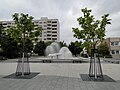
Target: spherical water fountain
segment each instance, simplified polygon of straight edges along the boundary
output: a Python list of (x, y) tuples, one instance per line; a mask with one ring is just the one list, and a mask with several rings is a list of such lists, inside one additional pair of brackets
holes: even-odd
[(50, 54), (56, 53), (55, 52), (54, 48), (50, 45), (46, 47), (45, 54), (47, 56)]
[(54, 42), (48, 46), (47, 47), (45, 51), (46, 56), (51, 56), (53, 59), (53, 56), (55, 60), (55, 58), (60, 59), (68, 59), (72, 58), (72, 54), (70, 50), (66, 47), (62, 47), (60, 50), (60, 45), (58, 43)]
[(60, 49), (60, 47), (58, 43), (54, 42), (53, 43), (46, 47), (45, 54), (47, 56), (50, 54), (58, 53)]
[(53, 47), (55, 53), (58, 53), (60, 49), (60, 45), (58, 43), (54, 42), (50, 45)]
[(62, 47), (59, 52), (60, 54), (61, 52), (61, 54), (60, 58), (63, 59), (67, 59), (72, 58), (72, 54), (70, 50), (66, 47)]

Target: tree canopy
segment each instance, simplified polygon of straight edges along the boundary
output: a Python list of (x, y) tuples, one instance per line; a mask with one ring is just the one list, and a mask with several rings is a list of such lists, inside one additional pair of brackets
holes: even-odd
[(35, 45), (34, 52), (35, 53), (39, 55), (40, 56), (45, 56), (45, 50), (47, 46), (47, 43), (43, 42), (45, 41), (41, 41), (39, 42)]
[(38, 36), (41, 34), (42, 28), (38, 26), (36, 27), (33, 21), (33, 17), (28, 15), (29, 14), (25, 14), (21, 13), (22, 14), (14, 13), (16, 14), (12, 15), (14, 23), (14, 25), (9, 28), (8, 27), (7, 33), (8, 35), (19, 43), (23, 42), (23, 38), (26, 38), (32, 40), (34, 42), (38, 40)]
[(0, 44), (1, 44), (3, 39), (5, 36), (4, 28), (1, 22), (0, 24)]
[(102, 42), (98, 47), (99, 53), (100, 54), (104, 57), (105, 55), (109, 55), (110, 54), (108, 44), (106, 42)]
[(74, 37), (78, 39), (82, 39), (84, 41), (84, 45), (85, 47), (90, 46), (92, 46), (96, 44), (97, 42), (96, 43), (95, 39), (99, 39), (101, 41), (104, 39), (105, 35), (106, 26), (107, 24), (111, 24), (111, 19), (108, 18), (109, 14), (104, 14), (101, 18), (103, 19), (99, 20), (95, 20), (94, 15), (91, 15), (92, 10), (89, 10), (86, 8), (82, 9), (81, 10), (83, 14), (84, 15), (78, 18), (77, 19), (78, 22), (81, 28), (71, 28), (73, 29)]
[(81, 45), (82, 43), (77, 41), (75, 42), (71, 42), (68, 47), (70, 51), (71, 51), (74, 56), (80, 55), (81, 50), (82, 52), (82, 47), (79, 47), (83, 45)]
[(14, 13), (16, 14), (12, 15), (13, 19), (13, 23), (14, 23), (11, 27), (6, 30), (6, 34), (11, 38), (15, 40), (22, 49), (21, 50), (21, 51), (30, 52), (33, 50), (33, 43), (34, 45), (37, 41), (38, 43), (39, 37), (43, 29), (41, 28), (43, 27), (36, 26), (33, 21), (33, 17), (28, 15), (29, 14), (25, 14), (21, 13), (22, 14)]

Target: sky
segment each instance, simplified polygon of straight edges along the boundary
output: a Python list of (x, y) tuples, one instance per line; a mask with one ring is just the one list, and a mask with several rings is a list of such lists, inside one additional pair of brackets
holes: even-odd
[(112, 23), (111, 25), (107, 25), (106, 30), (106, 38), (109, 37), (120, 37), (120, 0), (1, 0), (0, 3), (0, 20), (12, 20), (12, 14), (17, 13), (22, 13), (29, 14), (29, 15), (34, 17), (34, 19), (39, 19), (42, 17), (47, 17), (50, 19), (58, 19), (60, 23), (60, 40), (66, 42), (68, 45), (71, 41), (73, 42), (78, 39), (73, 37), (72, 27), (73, 28), (79, 27), (79, 25), (77, 21), (77, 17), (78, 18), (82, 16), (81, 9), (86, 8), (87, 6), (87, 8), (92, 10), (92, 15), (94, 15), (96, 19), (101, 19), (101, 16), (108, 13), (110, 14), (109, 18), (112, 19), (111, 23)]

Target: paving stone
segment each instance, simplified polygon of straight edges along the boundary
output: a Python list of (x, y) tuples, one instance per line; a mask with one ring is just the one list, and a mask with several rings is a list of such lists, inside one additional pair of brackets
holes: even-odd
[(61, 88), (61, 90), (67, 90), (68, 88), (68, 86), (63, 85)]
[[(54, 88), (54, 90), (61, 90), (61, 88)], [(63, 90), (64, 90), (64, 89), (63, 88)]]
[[(120, 68), (120, 66), (116, 65), (107, 64), (104, 65), (105, 69), (104, 72), (109, 76), (116, 80), (116, 82), (101, 82), (87, 81), (83, 81), (81, 77), (80, 78), (80, 74), (84, 74), (88, 73), (88, 67), (86, 66), (90, 66), (87, 64), (75, 64), (69, 63), (65, 64), (51, 63), (52, 64), (47, 63), (41, 64), (43, 63), (38, 64), (38, 63), (30, 65), (32, 66), (32, 71), (37, 71), (41, 73), (35, 77), (31, 79), (15, 79), (3, 78), (3, 77), (12, 73), (14, 72), (12, 70), (14, 70), (15, 66), (15, 64), (5, 63), (7, 64), (2, 63), (2, 65), (0, 62), (0, 68), (8, 68), (9, 65), (9, 70), (5, 70), (0, 69), (0, 90), (120, 90), (120, 78), (119, 73), (120, 71), (116, 69)], [(107, 71), (112, 69), (108, 69), (110, 68), (114, 69), (111, 71)], [(10, 69), (11, 64), (12, 66), (11, 68)], [(10, 70), (11, 69), (11, 72)], [(7, 73), (8, 72), (10, 73)]]
[(74, 90), (80, 90), (80, 87), (76, 86), (75, 85)]

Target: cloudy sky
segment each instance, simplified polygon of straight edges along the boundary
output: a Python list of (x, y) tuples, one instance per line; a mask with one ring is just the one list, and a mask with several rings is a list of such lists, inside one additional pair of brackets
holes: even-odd
[(92, 14), (98, 19), (100, 19), (102, 15), (108, 13), (111, 15), (108, 17), (112, 19), (112, 24), (107, 26), (106, 37), (120, 37), (120, 1), (118, 0), (1, 0), (0, 3), (0, 20), (12, 20), (11, 15), (15, 13), (16, 12), (20, 13), (24, 13), (28, 14), (32, 16), (36, 19), (38, 19), (41, 17), (47, 17), (51, 19), (54, 18), (59, 19), (60, 25), (60, 40), (65, 42), (68, 43), (71, 41), (75, 41), (76, 40), (73, 36), (72, 29), (72, 27), (78, 27), (78, 22), (75, 20), (82, 15), (81, 10), (81, 9), (86, 7), (90, 9), (92, 9)]

